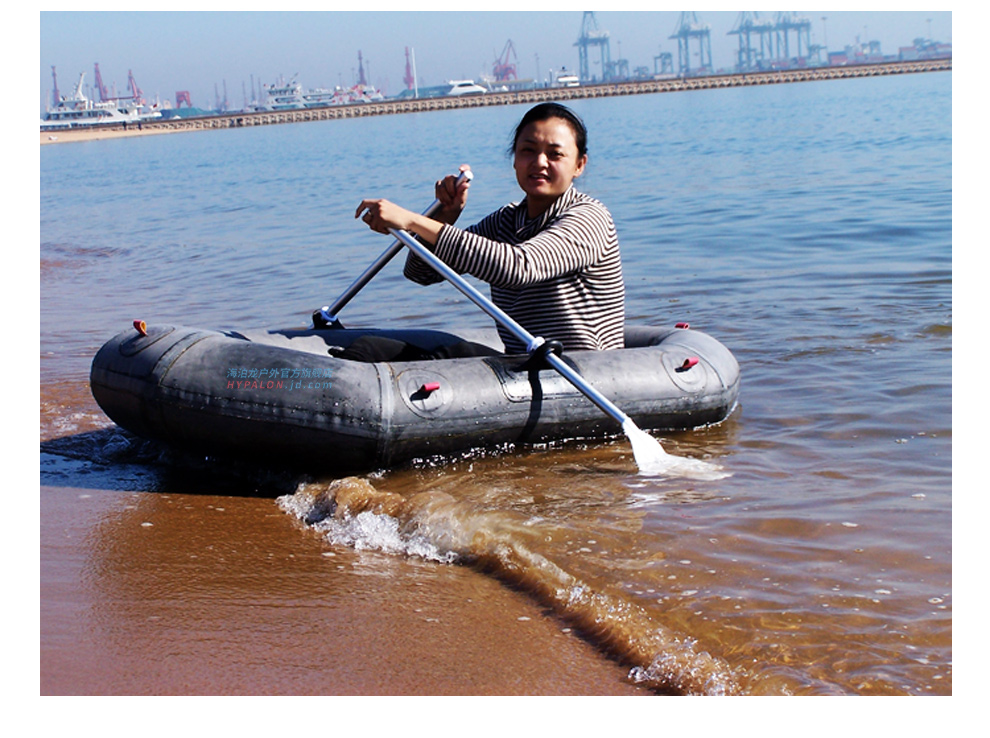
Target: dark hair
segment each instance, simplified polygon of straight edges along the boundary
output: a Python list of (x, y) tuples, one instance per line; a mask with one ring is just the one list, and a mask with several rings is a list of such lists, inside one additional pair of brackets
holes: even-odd
[(581, 118), (570, 109), (558, 103), (550, 102), (544, 102), (530, 109), (524, 116), (515, 129), (511, 144), (508, 151), (509, 156), (513, 155), (521, 133), (529, 124), (554, 118), (559, 118), (568, 123), (574, 134), (579, 158), (587, 154), (587, 130)]

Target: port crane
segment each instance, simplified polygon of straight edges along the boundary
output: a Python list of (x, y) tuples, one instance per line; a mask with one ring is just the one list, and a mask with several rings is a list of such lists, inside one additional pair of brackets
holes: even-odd
[(810, 53), (810, 37), (811, 23), (809, 19), (801, 16), (796, 11), (779, 11), (776, 16), (777, 46), (777, 58), (787, 60), (791, 59), (790, 44), (790, 33), (794, 32), (797, 45), (796, 58), (806, 58)]
[(102, 80), (102, 79), (98, 63), (94, 63), (95, 72), (94, 77), (94, 83), (99, 94), (99, 98), (102, 103), (110, 100), (110, 96), (109, 96)]
[[(757, 11), (742, 11), (734, 27), (728, 34), (739, 36), (739, 49), (737, 53), (737, 70), (743, 71), (789, 65), (792, 61), (790, 42), (791, 34), (794, 34), (797, 46), (796, 59), (803, 60), (809, 58), (813, 50), (810, 41), (811, 21), (795, 12), (777, 12), (773, 20), (761, 18)], [(754, 36), (759, 42), (759, 48), (755, 47)]]
[(509, 39), (504, 48), (501, 57), (496, 57), (493, 68), (493, 75), (496, 81), (502, 82), (512, 79), (518, 79), (515, 63), (510, 63), (509, 58), (510, 52), (514, 60), (518, 61), (512, 40)]
[(136, 82), (131, 70), (129, 68), (128, 73), (128, 86), (131, 92), (131, 98), (136, 102), (143, 104), (144, 102), (143, 94)]
[(128, 70), (128, 88), (131, 95), (123, 96), (111, 96), (107, 91), (102, 78), (98, 63), (94, 63), (94, 83), (98, 93), (100, 102), (104, 102), (122, 100), (132, 100), (136, 103), (141, 104), (145, 102), (143, 98), (143, 93), (138, 86), (131, 70)]
[(711, 38), (710, 24), (700, 22), (695, 11), (682, 11), (678, 27), (669, 40), (678, 40), (679, 74), (685, 76), (691, 73), (690, 58), (690, 43), (692, 39), (697, 39), (699, 48), (699, 66), (696, 71), (712, 72)]
[[(761, 18), (757, 11), (742, 11), (729, 35), (739, 35), (739, 49), (737, 53), (737, 68), (741, 70), (747, 70), (759, 68), (773, 56), (773, 36), (775, 29), (775, 24), (770, 20)], [(754, 37), (758, 37), (759, 43), (759, 49), (754, 46)]]
[(600, 57), (603, 79), (608, 80), (606, 76), (611, 68), (609, 37), (608, 31), (599, 30), (593, 11), (584, 11), (582, 21), (581, 34), (578, 40), (574, 45), (579, 47), (579, 77), (582, 82), (592, 81), (588, 55), (589, 48), (597, 46), (600, 52)]

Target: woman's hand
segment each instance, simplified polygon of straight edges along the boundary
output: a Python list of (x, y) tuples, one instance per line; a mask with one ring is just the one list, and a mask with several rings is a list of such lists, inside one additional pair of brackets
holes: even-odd
[[(435, 187), (437, 200), (440, 204), (440, 209), (434, 216), (437, 220), (450, 224), (454, 224), (466, 205), (470, 180), (466, 179), (458, 185), (458, 175), (449, 175), (438, 181)], [(460, 172), (470, 171), (470, 166), (465, 164), (458, 168)]]
[(356, 211), (355, 218), (359, 217), (373, 230), (387, 235), (392, 229), (408, 231), (424, 240), (430, 244), (435, 245), (444, 224), (443, 222), (409, 211), (384, 199), (366, 199), (361, 202)]
[(361, 202), (356, 211), (355, 218), (359, 217), (373, 230), (380, 233), (388, 234), (390, 229), (412, 230), (414, 226), (417, 215), (384, 199), (366, 199)]
[[(458, 175), (449, 175), (436, 183), (436, 197), (441, 206), (431, 219), (407, 210), (385, 199), (363, 199), (357, 209), (354, 218), (360, 218), (373, 230), (387, 235), (391, 229), (410, 231), (434, 246), (443, 224), (454, 224), (467, 202), (469, 180), (465, 179), (458, 185)], [(460, 171), (468, 171), (471, 167), (462, 164)]]

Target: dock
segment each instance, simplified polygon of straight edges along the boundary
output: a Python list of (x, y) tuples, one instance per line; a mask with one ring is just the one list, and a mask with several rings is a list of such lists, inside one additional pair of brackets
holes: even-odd
[[(236, 112), (194, 117), (144, 121), (138, 130), (133, 123), (129, 127), (109, 126), (104, 130), (114, 137), (183, 131), (223, 129), (434, 111), (507, 105), (531, 105), (543, 102), (714, 89), (721, 89), (829, 80), (887, 76), (952, 70), (952, 59), (902, 61), (845, 66), (813, 67), (744, 73), (638, 80), (583, 85), (576, 87), (552, 87), (451, 97), (414, 98), (276, 111)], [(41, 143), (100, 138), (93, 130), (41, 131)]]

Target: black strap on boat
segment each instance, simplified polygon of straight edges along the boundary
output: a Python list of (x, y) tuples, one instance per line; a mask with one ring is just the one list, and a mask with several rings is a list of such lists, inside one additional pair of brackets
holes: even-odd
[(553, 354), (559, 358), (563, 352), (563, 346), (561, 342), (556, 340), (552, 340), (548, 341), (540, 339), (536, 339), (540, 343), (530, 350), (528, 359), (524, 363), (521, 368), (527, 370), (536, 370), (553, 368), (548, 358), (548, 354)]

